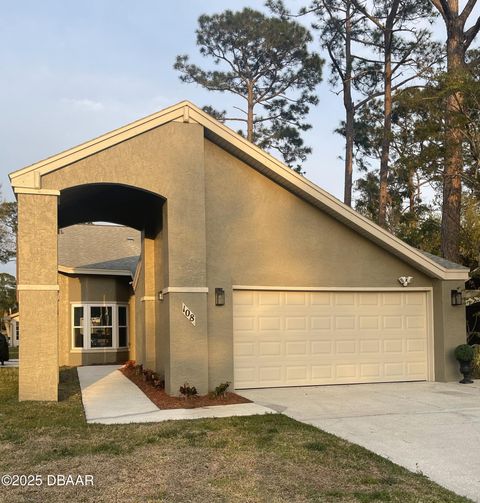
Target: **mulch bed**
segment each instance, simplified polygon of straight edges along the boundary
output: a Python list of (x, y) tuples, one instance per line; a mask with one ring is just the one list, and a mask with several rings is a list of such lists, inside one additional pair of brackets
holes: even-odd
[(124, 367), (119, 370), (143, 391), (148, 398), (158, 407), (161, 409), (197, 408), (198, 407), (250, 403), (251, 401), (243, 397), (231, 392), (227, 392), (225, 397), (216, 397), (211, 394), (189, 398), (171, 396), (166, 393), (164, 389), (154, 387), (151, 383), (144, 380), (142, 375), (138, 375), (133, 369)]

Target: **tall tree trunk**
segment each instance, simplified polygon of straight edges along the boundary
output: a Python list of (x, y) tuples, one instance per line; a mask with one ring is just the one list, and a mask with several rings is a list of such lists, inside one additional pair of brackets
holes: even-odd
[(253, 84), (250, 83), (248, 84), (247, 93), (247, 140), (253, 143), (254, 141), (254, 111), (253, 88)]
[(378, 223), (382, 227), (386, 228), (386, 213), (388, 197), (388, 173), (391, 137), (392, 117), (392, 63), (391, 59), (392, 37), (393, 36), (391, 28), (386, 28), (384, 32), (384, 45), (385, 49), (384, 58), (384, 124), (381, 151), (379, 190), (379, 200)]
[(344, 203), (349, 206), (352, 206), (353, 173), (353, 159), (354, 137), (354, 121), (355, 109), (352, 102), (348, 109), (346, 106), (346, 125), (345, 130), (346, 138), (345, 169), (344, 196)]
[[(462, 141), (462, 133), (460, 127), (456, 125), (458, 112), (462, 99), (461, 93), (456, 92), (447, 99), (446, 136), (445, 140), (446, 146), (446, 154), (443, 178), (443, 199), (441, 233), (441, 250), (442, 256), (451, 261), (458, 262), (460, 258), (459, 253), (462, 183), (463, 162)], [(462, 25), (457, 17), (449, 22), (447, 29), (447, 68), (449, 76), (454, 77), (460, 74), (464, 68), (465, 60), (465, 51), (463, 41), (464, 34)]]
[[(459, 248), (460, 236), (461, 206), (463, 165), (462, 132), (457, 122), (457, 113), (463, 98), (460, 92), (452, 94), (447, 101), (446, 128), (445, 146), (446, 150), (445, 163), (443, 177), (443, 197), (441, 235), (441, 254), (447, 259), (458, 262), (460, 258)], [(469, 0), (464, 3), (463, 9), (459, 13), (459, 0), (429, 0), (442, 16), (445, 23), (447, 34), (447, 68), (448, 76), (454, 79), (461, 77), (465, 66), (465, 54), (479, 32), (480, 28), (480, 15), (471, 27), (465, 30), (465, 24), (475, 8), (477, 0)]]
[(345, 74), (343, 82), (343, 98), (346, 115), (345, 130), (346, 145), (345, 158), (344, 204), (351, 206), (352, 202), (353, 170), (354, 125), (355, 108), (352, 98), (352, 65), (351, 42), (351, 33), (352, 29), (351, 18), (351, 5), (349, 1), (346, 4), (345, 41)]
[(409, 197), (409, 211), (412, 216), (415, 212), (415, 199), (417, 191), (415, 186), (414, 177), (414, 168), (413, 168), (409, 166), (408, 169), (408, 180), (407, 184)]

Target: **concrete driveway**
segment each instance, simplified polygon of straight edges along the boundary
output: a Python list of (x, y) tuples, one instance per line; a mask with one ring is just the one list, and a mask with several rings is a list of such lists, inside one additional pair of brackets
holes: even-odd
[(430, 382), (369, 384), (269, 389), (242, 390), (241, 394), (259, 404), (269, 407), (297, 420), (313, 425), (375, 452), (412, 471), (421, 472), (438, 483), (461, 495), (467, 496), (475, 501), (480, 501), (480, 381), (472, 385), (462, 385), (455, 383), (434, 383)]

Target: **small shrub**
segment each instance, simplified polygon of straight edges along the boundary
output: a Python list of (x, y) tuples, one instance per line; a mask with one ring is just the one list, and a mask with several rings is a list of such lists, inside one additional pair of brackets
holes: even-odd
[(136, 366), (136, 362), (133, 360), (128, 360), (124, 365), (123, 367), (126, 369), (134, 369)]
[(157, 372), (153, 372), (151, 375), (151, 377), (150, 381), (151, 385), (155, 387), (156, 388), (162, 389), (166, 386), (165, 385), (164, 381)]
[(480, 345), (476, 345), (472, 346), (474, 354), (472, 361), (472, 378), (476, 379), (480, 379)]
[(213, 395), (218, 398), (219, 397), (225, 397), (228, 389), (231, 383), (228, 381), (224, 383), (222, 383), (215, 388), (213, 392)]
[(142, 375), (143, 371), (143, 365), (141, 364), (136, 364), (134, 368), (136, 375)]
[(186, 398), (195, 397), (193, 396), (199, 395), (195, 386), (190, 386), (188, 382), (185, 382), (183, 386), (180, 386), (179, 390), (182, 395)]
[(165, 387), (165, 382), (163, 379), (157, 378), (159, 379), (154, 379), (152, 384), (153, 384), (154, 387), (160, 389), (164, 389)]
[(153, 381), (153, 375), (156, 373), (152, 370), (150, 369), (146, 369), (143, 371), (143, 375), (144, 381), (149, 382)]
[(464, 362), (468, 362), (472, 361), (474, 354), (473, 347), (467, 344), (462, 344), (458, 346), (457, 346), (455, 350), (455, 358), (459, 361)]

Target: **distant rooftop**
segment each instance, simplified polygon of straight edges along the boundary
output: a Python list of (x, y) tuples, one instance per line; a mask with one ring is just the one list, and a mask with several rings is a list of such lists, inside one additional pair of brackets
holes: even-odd
[(120, 270), (127, 270), (134, 274), (139, 259), (141, 247), (141, 236), (140, 232), (131, 228), (117, 225), (97, 224), (82, 224), (71, 226), (61, 229), (58, 238), (58, 260), (59, 266), (71, 268)]

